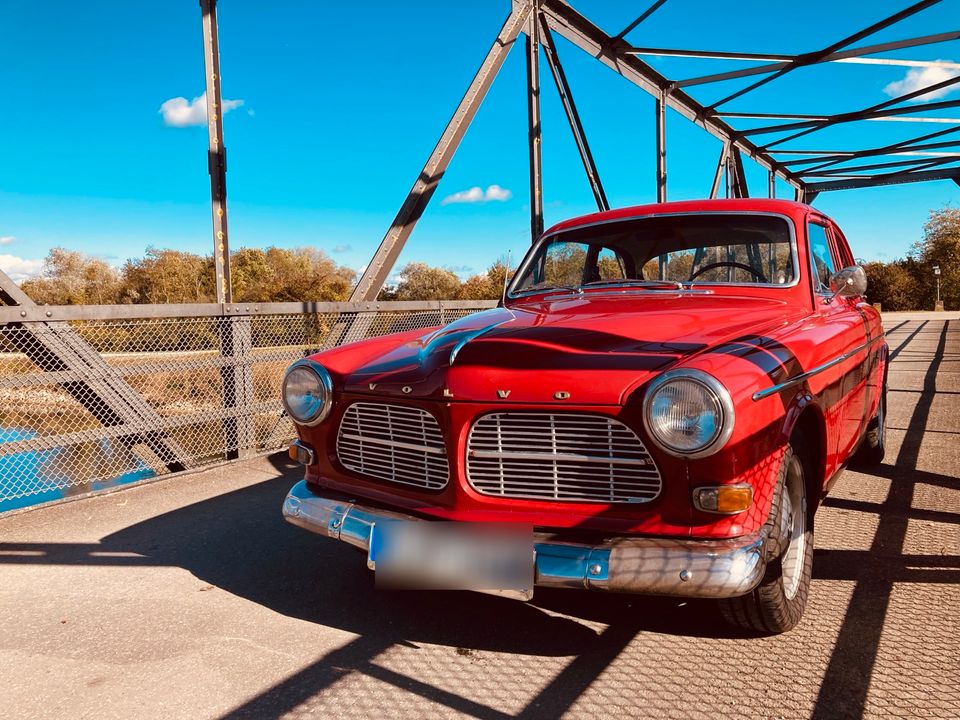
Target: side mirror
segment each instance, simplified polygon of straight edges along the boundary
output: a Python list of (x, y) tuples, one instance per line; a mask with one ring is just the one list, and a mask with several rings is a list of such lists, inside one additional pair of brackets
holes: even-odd
[(861, 266), (857, 265), (841, 269), (834, 274), (830, 280), (830, 287), (833, 294), (831, 300), (837, 296), (844, 297), (859, 297), (865, 294), (867, 287), (867, 279), (866, 274)]

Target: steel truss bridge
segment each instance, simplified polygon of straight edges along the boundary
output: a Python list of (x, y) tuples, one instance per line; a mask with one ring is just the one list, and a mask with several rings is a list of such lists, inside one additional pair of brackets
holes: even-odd
[[(279, 380), (286, 365), (307, 352), (401, 329), (433, 326), (493, 304), (480, 302), (380, 303), (376, 298), (509, 53), (522, 42), (527, 64), (531, 237), (543, 232), (543, 188), (540, 106), (542, 59), (558, 92), (598, 209), (609, 209), (608, 199), (561, 59), (558, 37), (600, 62), (654, 98), (653, 128), (657, 201), (668, 200), (666, 110), (672, 110), (723, 142), (710, 185), (710, 196), (746, 197), (749, 193), (743, 162), (751, 161), (768, 171), (766, 194), (774, 196), (777, 178), (791, 186), (798, 200), (812, 202), (822, 192), (934, 180), (960, 181), (960, 118), (931, 115), (959, 106), (960, 99), (909, 105), (910, 101), (960, 84), (960, 62), (892, 58), (886, 53), (960, 40), (960, 29), (872, 44), (871, 37), (941, 2), (924, 0), (865, 26), (862, 30), (795, 55), (633, 46), (626, 38), (668, 1), (656, 0), (617, 34), (607, 33), (563, 0), (515, 0), (460, 102), (347, 303), (235, 303), (232, 297), (216, 0), (201, 0), (206, 86), (216, 300), (215, 304), (39, 307), (7, 276), (0, 271), (0, 407), (4, 437), (0, 440), (0, 511), (280, 448), (294, 435), (279, 403)], [(946, 70), (946, 79), (894, 98), (835, 114), (726, 111), (730, 103), (805, 67), (836, 63), (863, 63)], [(820, 131), (842, 124), (870, 125), (884, 119), (937, 128), (891, 143), (856, 149), (795, 149), (791, 141), (815, 142)], [(755, 62), (743, 69), (679, 79), (664, 77), (643, 59), (654, 55)], [(726, 96), (703, 101), (715, 83), (743, 79), (743, 86)]]

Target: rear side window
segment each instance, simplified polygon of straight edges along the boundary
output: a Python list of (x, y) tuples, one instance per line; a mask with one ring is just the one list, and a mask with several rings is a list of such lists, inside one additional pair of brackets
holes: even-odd
[(837, 269), (832, 253), (828, 236), (825, 227), (820, 225), (811, 223), (808, 227), (809, 244), (814, 285), (815, 292), (830, 292), (830, 279)]

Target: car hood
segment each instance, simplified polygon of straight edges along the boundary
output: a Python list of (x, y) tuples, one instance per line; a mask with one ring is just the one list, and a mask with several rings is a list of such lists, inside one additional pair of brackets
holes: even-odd
[(518, 304), (470, 315), (363, 364), (343, 377), (343, 389), (352, 393), (440, 398), (450, 401), (525, 403), (555, 402), (557, 398), (575, 404), (616, 404), (624, 402), (629, 392), (653, 376), (698, 353), (707, 351), (733, 339), (754, 337), (788, 321), (797, 311), (782, 301), (749, 297), (732, 297), (687, 291), (678, 293), (648, 292), (625, 299), (624, 293), (585, 294)]

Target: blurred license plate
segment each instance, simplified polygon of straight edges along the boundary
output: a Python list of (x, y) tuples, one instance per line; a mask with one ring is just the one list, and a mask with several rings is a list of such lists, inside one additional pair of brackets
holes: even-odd
[(368, 555), (368, 567), (375, 570), (377, 585), (398, 588), (414, 588), (448, 590), (468, 590), (528, 600), (533, 596), (535, 563), (532, 527), (500, 524), (415, 521), (383, 521), (372, 527)]

